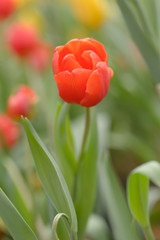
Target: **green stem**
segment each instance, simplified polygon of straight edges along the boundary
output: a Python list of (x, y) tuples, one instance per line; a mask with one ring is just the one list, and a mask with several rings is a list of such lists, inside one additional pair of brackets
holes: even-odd
[(80, 154), (78, 160), (78, 164), (77, 164), (79, 167), (81, 160), (82, 162), (83, 153), (84, 155), (85, 147), (86, 143), (89, 130), (90, 120), (90, 108), (86, 108), (86, 116), (85, 127), (84, 134), (82, 142)]
[(73, 202), (75, 199), (75, 195), (76, 189), (78, 178), (78, 172), (81, 165), (82, 159), (83, 161), (83, 157), (85, 150), (86, 144), (89, 131), (90, 121), (90, 108), (86, 108), (86, 112), (85, 127), (82, 143), (79, 157), (78, 158), (77, 166), (76, 167), (74, 181), (72, 194), (73, 198)]
[(146, 238), (146, 240), (155, 240), (155, 238), (152, 231), (150, 226), (146, 226), (148, 227), (143, 228), (144, 233)]

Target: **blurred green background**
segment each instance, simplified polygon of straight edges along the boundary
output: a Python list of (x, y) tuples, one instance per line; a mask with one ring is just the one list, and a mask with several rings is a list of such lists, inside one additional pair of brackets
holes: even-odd
[[(107, 146), (116, 172), (125, 188), (126, 184), (126, 179), (130, 171), (137, 166), (143, 163), (151, 160), (155, 160), (159, 161), (160, 147), (160, 108), (159, 95), (155, 81), (158, 82), (160, 76), (158, 70), (160, 66), (157, 60), (158, 67), (154, 69), (152, 63), (155, 65), (154, 58), (149, 54), (154, 52), (146, 46), (144, 40), (156, 49), (158, 59), (159, 59), (160, 39), (159, 33), (155, 34), (156, 29), (155, 22), (160, 33), (160, 19), (155, 20), (155, 10), (160, 14), (160, 5), (158, 1), (152, 1), (158, 5), (154, 9), (149, 0), (142, 1), (139, 6), (128, 1), (136, 22), (134, 22), (131, 15), (125, 15), (125, 6), (118, 1), (110, 0), (89, 1), (79, 0), (17, 0), (18, 6), (14, 14), (0, 23), (0, 112), (4, 112), (6, 108), (6, 103), (9, 95), (13, 93), (20, 84), (26, 84), (32, 87), (37, 93), (39, 97), (39, 103), (36, 109), (36, 117), (32, 120), (35, 128), (50, 150), (53, 151), (53, 121), (57, 105), (60, 100), (52, 72), (51, 61), (54, 49), (57, 45), (62, 45), (73, 38), (92, 37), (104, 44), (109, 57), (109, 65), (114, 71), (114, 76), (111, 81), (109, 92), (106, 97), (96, 108), (98, 113), (104, 113), (107, 117), (108, 130), (102, 133), (108, 137)], [(42, 72), (35, 69), (24, 59), (20, 59), (11, 52), (6, 44), (4, 35), (6, 30), (11, 23), (22, 20), (28, 22), (36, 27), (41, 37), (50, 47), (50, 59), (47, 66)], [(17, 146), (8, 153), (16, 162), (22, 173), (25, 171), (24, 156), (24, 152), (29, 151), (26, 147), (26, 140), (23, 133), (20, 141)], [(71, 117), (74, 119), (84, 113), (84, 108), (74, 105), (71, 108)], [(160, 211), (160, 206), (156, 205), (157, 210), (153, 211), (153, 222), (155, 222), (155, 233), (160, 227), (160, 216), (156, 213)], [(145, 39), (138, 33), (141, 29)], [(47, 221), (47, 215), (43, 218)], [(128, 20), (129, 29), (126, 24)], [(39, 184), (37, 179), (35, 184)], [(45, 213), (45, 208), (41, 210)], [(138, 30), (135, 28), (139, 26)]]

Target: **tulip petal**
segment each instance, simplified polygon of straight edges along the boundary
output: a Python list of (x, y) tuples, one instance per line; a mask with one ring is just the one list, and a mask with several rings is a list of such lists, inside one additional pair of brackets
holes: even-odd
[(56, 75), (55, 76), (54, 78), (57, 83), (57, 85), (59, 92), (59, 96), (65, 101), (69, 103), (75, 103), (80, 104), (80, 101), (84, 98), (86, 89), (87, 82), (92, 72), (91, 70), (85, 69), (80, 69), (78, 68), (74, 70), (71, 73), (67, 71), (61, 72)]
[(57, 74), (59, 71), (59, 62), (58, 64), (59, 59), (59, 55), (58, 51), (54, 51), (54, 54), (52, 60), (52, 66), (54, 74)]
[(103, 44), (102, 44), (98, 41), (92, 38), (87, 38), (83, 40), (86, 41), (87, 41), (94, 46), (95, 50), (95, 51), (99, 57), (100, 57), (102, 61), (105, 61), (108, 65), (108, 56), (105, 50), (105, 48)]
[(52, 62), (52, 66), (54, 74), (57, 74), (59, 71), (60, 66), (62, 61), (66, 54), (67, 54), (71, 53), (69, 49), (65, 46), (59, 46), (55, 48), (53, 57)]
[(96, 66), (98, 62), (101, 62), (101, 60), (99, 56), (94, 52), (91, 50), (87, 50), (89, 51), (84, 51), (82, 54), (82, 58), (81, 62), (80, 62), (83, 67), (85, 68), (92, 69), (96, 69)]
[(71, 71), (77, 68), (82, 68), (81, 66), (77, 61), (74, 55), (75, 54), (70, 54), (72, 53), (68, 54), (64, 57), (62, 62), (60, 66), (60, 71), (64, 71), (66, 70), (70, 72), (73, 72)]
[(91, 50), (97, 54), (100, 57), (101, 61), (106, 61), (104, 62), (108, 63), (108, 57), (104, 47), (101, 43), (91, 38), (88, 38), (84, 39), (74, 39), (70, 41), (66, 44), (66, 47), (75, 55), (77, 59), (80, 59), (81, 54), (85, 51), (87, 50)]
[(80, 103), (80, 105), (87, 107), (90, 107), (95, 105), (101, 101), (106, 95), (108, 91), (111, 77), (111, 72), (110, 68), (108, 68), (106, 63), (102, 62), (101, 62), (97, 64), (97, 69), (93, 71), (89, 79), (88, 80), (86, 88), (86, 92), (85, 96)]

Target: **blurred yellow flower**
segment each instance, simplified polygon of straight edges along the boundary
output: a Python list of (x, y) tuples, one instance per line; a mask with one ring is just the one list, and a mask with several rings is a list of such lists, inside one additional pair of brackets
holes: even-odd
[(19, 13), (17, 17), (17, 20), (20, 22), (28, 24), (32, 26), (37, 29), (39, 33), (43, 32), (44, 19), (40, 12), (37, 9), (33, 8), (29, 7), (31, 8), (28, 8), (22, 11), (22, 9)]
[(107, 5), (106, 0), (68, 0), (70, 4), (72, 10), (74, 14), (78, 21), (79, 21), (86, 26), (89, 27), (95, 28), (100, 26), (106, 19), (108, 15), (108, 9)]

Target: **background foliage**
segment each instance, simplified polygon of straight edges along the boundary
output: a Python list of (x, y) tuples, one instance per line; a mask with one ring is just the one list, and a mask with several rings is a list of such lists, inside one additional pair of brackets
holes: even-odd
[[(152, 160), (159, 162), (160, 147), (159, 149), (160, 137), (159, 85), (158, 87), (160, 72), (160, 4), (158, 0), (134, 0), (101, 1), (95, 5), (90, 1), (56, 0), (22, 1), (18, 0), (18, 8), (12, 16), (0, 23), (0, 81), (0, 112), (5, 112), (8, 96), (21, 84), (28, 84), (39, 94), (39, 103), (36, 110), (36, 115), (32, 123), (38, 134), (54, 157), (61, 154), (61, 160), (64, 156), (60, 150), (59, 136), (65, 135), (68, 130), (68, 115), (65, 115), (65, 126), (58, 122), (60, 111), (56, 116), (57, 108), (57, 102), (61, 102), (53, 77), (51, 62), (54, 48), (65, 43), (73, 38), (93, 37), (103, 43), (109, 56), (109, 64), (114, 71), (114, 76), (111, 82), (108, 96), (95, 108), (98, 115), (99, 142), (100, 148), (104, 147), (109, 154), (105, 155), (103, 160), (99, 162), (99, 183), (97, 189), (98, 195), (94, 209), (95, 214), (88, 224), (86, 236), (92, 236), (94, 221), (100, 222), (100, 226), (104, 226), (103, 230), (97, 226), (97, 231), (104, 232), (104, 239), (110, 239), (121, 240), (128, 239), (132, 231), (133, 240), (144, 239), (143, 234), (135, 224), (130, 214), (126, 201), (125, 191), (128, 174), (136, 167)], [(41, 239), (50, 239), (52, 222), (57, 210), (62, 208), (54, 209), (48, 196), (43, 190), (36, 171), (25, 135), (22, 131), (21, 139), (15, 148), (8, 152), (0, 150), (0, 186), (6, 195), (0, 192), (1, 199), (0, 204), (9, 204), (8, 197), (25, 220), (20, 222), (24, 227), (26, 235), (30, 239), (36, 239), (34, 232)], [(42, 39), (51, 46), (50, 60), (46, 69), (42, 72), (33, 69), (25, 60), (21, 60), (8, 49), (5, 39), (5, 31), (10, 24), (20, 19), (31, 22), (37, 28)], [(160, 235), (160, 213), (159, 190), (151, 184), (149, 199), (150, 212), (144, 211), (148, 215), (141, 218), (149, 222), (150, 217), (152, 229), (157, 239)], [(75, 140), (75, 147), (81, 144), (81, 126), (83, 122), (81, 117), (84, 113), (82, 107), (72, 105), (68, 114), (71, 118), (71, 126), (74, 135), (78, 136)], [(68, 140), (64, 139), (63, 146), (70, 162), (69, 171), (74, 167), (75, 161), (72, 151), (68, 146)], [(0, 239), (11, 239), (4, 223), (0, 221)], [(151, 174), (147, 175), (147, 181), (151, 180), (159, 186), (159, 177), (153, 181), (154, 169)], [(130, 175), (128, 187), (130, 185), (137, 172)], [(70, 207), (63, 211), (74, 217)], [(146, 187), (145, 195), (148, 203), (148, 185), (143, 183)], [(16, 219), (17, 213), (11, 204), (11, 211)], [(67, 178), (69, 186), (72, 185), (72, 179)], [(43, 166), (38, 166), (39, 171), (43, 171)], [(129, 225), (134, 225), (133, 229), (129, 229)], [(93, 239), (98, 240), (95, 233)], [(128, 190), (130, 196), (134, 193)], [(85, 221), (87, 216), (81, 216)], [(19, 238), (12, 233), (16, 240)], [(140, 204), (136, 211), (140, 211)], [(38, 148), (37, 153), (42, 154)], [(137, 192), (132, 198), (133, 202)], [(97, 215), (101, 216), (98, 221)], [(76, 123), (79, 126), (77, 130)]]

